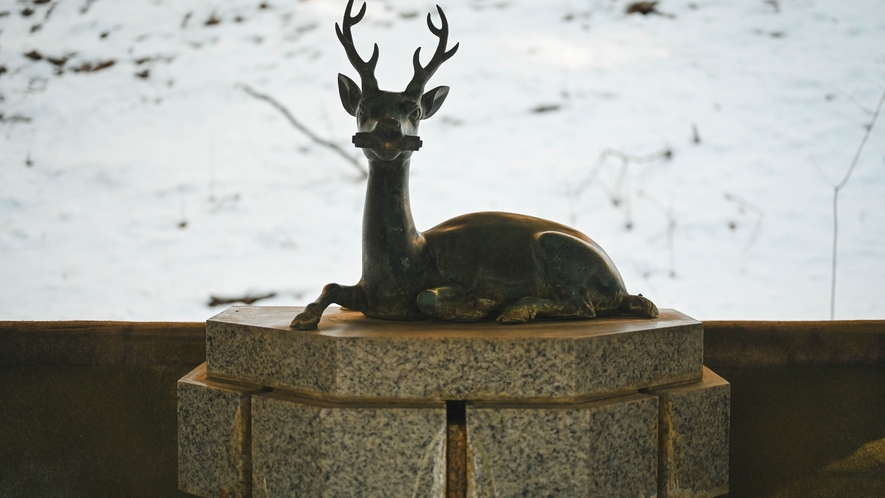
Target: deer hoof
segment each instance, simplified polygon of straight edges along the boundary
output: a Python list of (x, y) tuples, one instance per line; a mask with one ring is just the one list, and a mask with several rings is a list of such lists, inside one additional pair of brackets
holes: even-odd
[(659, 316), (659, 311), (655, 304), (645, 297), (640, 294), (635, 296), (628, 296), (627, 300), (629, 313), (644, 318), (654, 318)]
[(533, 310), (523, 307), (510, 307), (500, 314), (496, 319), (499, 323), (508, 324), (513, 324), (526, 323), (534, 320), (536, 314)]
[(317, 329), (319, 319), (309, 315), (303, 312), (297, 315), (291, 323), (289, 328), (300, 330), (313, 330)]

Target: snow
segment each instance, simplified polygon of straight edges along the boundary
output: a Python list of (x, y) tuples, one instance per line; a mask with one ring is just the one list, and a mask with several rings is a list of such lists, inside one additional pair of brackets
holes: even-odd
[[(829, 319), (834, 185), (843, 179), (885, 87), (885, 0), (661, 1), (658, 15), (625, 15), (627, 2), (610, 0), (523, 2), (462, 0), (443, 5), (460, 51), (427, 84), (453, 87), (440, 112), (421, 125), (422, 148), (412, 160), (411, 197), (415, 222), (424, 230), (456, 215), (483, 209), (520, 212), (572, 225), (599, 242), (616, 261), (629, 290), (700, 319)], [(1, 0), (0, 9), (0, 91), (0, 320), (118, 319), (123, 320), (204, 320), (222, 309), (207, 307), (209, 296), (278, 293), (260, 305), (305, 305), (329, 282), (354, 283), (359, 279), (361, 215), (365, 186), (353, 166), (293, 128), (276, 109), (244, 92), (241, 84), (274, 97), (314, 132), (348, 149), (354, 121), (340, 106), (335, 74), (355, 75), (333, 33), (345, 1), (231, 1), (87, 0), (43, 3)], [(885, 122), (875, 126), (851, 178), (840, 194), (836, 319), (884, 318), (877, 292), (885, 287)], [(420, 44), (426, 62), (436, 43), (423, 21), (434, 2), (370, 0), (365, 20), (353, 29), (358, 49), (366, 58), (377, 41), (381, 55), (376, 73), (383, 89), (402, 90), (412, 75), (411, 52)], [(24, 57), (32, 49), (52, 58), (72, 54), (59, 76), (50, 62)], [(116, 64), (96, 72), (73, 72), (76, 66), (110, 60)]]

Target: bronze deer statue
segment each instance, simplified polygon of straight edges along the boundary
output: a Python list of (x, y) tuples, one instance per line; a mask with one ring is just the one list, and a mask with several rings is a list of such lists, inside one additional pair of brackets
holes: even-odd
[(411, 213), (408, 186), (410, 157), (422, 144), (417, 134), (420, 121), (436, 114), (450, 90), (442, 85), (424, 93), (424, 86), (442, 63), (454, 55), (459, 45), (446, 52), (449, 29), (444, 12), (437, 6), (442, 26), (436, 29), (428, 13), (427, 26), (438, 39), (437, 49), (426, 67), (420, 64), (420, 47), (413, 54), (414, 75), (404, 92), (380, 91), (374, 73), (379, 54), (377, 43), (369, 60), (364, 62), (355, 49), (351, 28), (365, 16), (366, 4), (353, 16), (353, 0), (348, 1), (341, 29), (336, 22), (336, 33), (351, 63), (361, 76), (360, 86), (342, 73), (337, 76), (342, 107), (357, 119), (358, 130), (352, 141), (364, 151), (370, 165), (363, 220), (362, 247), (362, 277), (355, 286), (326, 285), (319, 297), (292, 321), (291, 328), (315, 330), (325, 308), (333, 302), (371, 317), (402, 320), (436, 319), (469, 322), (495, 316), (501, 323), (525, 323), (538, 316), (587, 318), (624, 313), (650, 318), (659, 315), (656, 306), (644, 296), (629, 294), (615, 265), (601, 247), (581, 232), (551, 221), (511, 213), (481, 212), (456, 217), (422, 233), (416, 229)]

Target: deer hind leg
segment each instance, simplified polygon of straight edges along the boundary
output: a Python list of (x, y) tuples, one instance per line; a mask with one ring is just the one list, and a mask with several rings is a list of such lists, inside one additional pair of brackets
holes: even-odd
[(618, 311), (622, 313), (626, 313), (645, 318), (654, 318), (659, 316), (659, 310), (653, 302), (640, 294), (636, 295), (630, 295), (626, 296), (619, 307)]
[(497, 300), (474, 296), (468, 291), (453, 287), (439, 287), (421, 292), (417, 297), (416, 302), (417, 306), (422, 313), (432, 318), (451, 321), (466, 322), (479, 321), (486, 317), (498, 303)]
[(530, 322), (539, 316), (546, 317), (568, 317), (593, 318), (597, 315), (592, 305), (586, 297), (576, 296), (571, 299), (559, 300), (534, 297), (524, 297), (507, 307), (496, 319), (499, 323), (514, 324)]
[(336, 283), (332, 283), (325, 286), (320, 296), (313, 302), (307, 305), (302, 313), (298, 314), (291, 323), (290, 327), (294, 329), (305, 330), (311, 330), (316, 329), (324, 310), (331, 304), (335, 303), (352, 310), (361, 311), (365, 310), (365, 295), (362, 287), (358, 285), (352, 286), (342, 286)]

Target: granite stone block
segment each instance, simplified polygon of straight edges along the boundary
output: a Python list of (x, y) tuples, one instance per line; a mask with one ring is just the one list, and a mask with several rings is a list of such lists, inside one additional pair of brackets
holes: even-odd
[(700, 379), (702, 375), (703, 325), (675, 310), (663, 310), (657, 319), (639, 319), (627, 316), (561, 321), (542, 320), (516, 326), (505, 326), (492, 321), (470, 323), (389, 321), (369, 318), (359, 313), (329, 308), (315, 331), (294, 331), (287, 326), (301, 307), (233, 307), (207, 321), (207, 368), (211, 378), (230, 379), (294, 391), (305, 396), (329, 400), (441, 400), (452, 399), (471, 400), (572, 402), (633, 392), (641, 388)]
[(250, 396), (261, 388), (250, 388), (208, 380), (204, 363), (178, 381), (178, 481), (180, 490), (199, 496), (234, 498), (251, 496), (251, 443)]
[(703, 498), (719, 496), (728, 493), (729, 433), (730, 411), (730, 387), (729, 383), (705, 367), (703, 380), (689, 384), (665, 388), (651, 389), (648, 394), (657, 395), (660, 401), (659, 498)]
[(535, 405), (520, 407), (467, 406), (469, 497), (476, 498), (533, 497), (654, 497), (657, 491), (658, 399), (652, 396), (636, 394), (570, 406)]
[(372, 497), (442, 497), (445, 489), (445, 445), (446, 415), (444, 406), (421, 408), (370, 406), (339, 406), (296, 398), (274, 392), (253, 396), (253, 484), (254, 496), (330, 498), (349, 496)]

